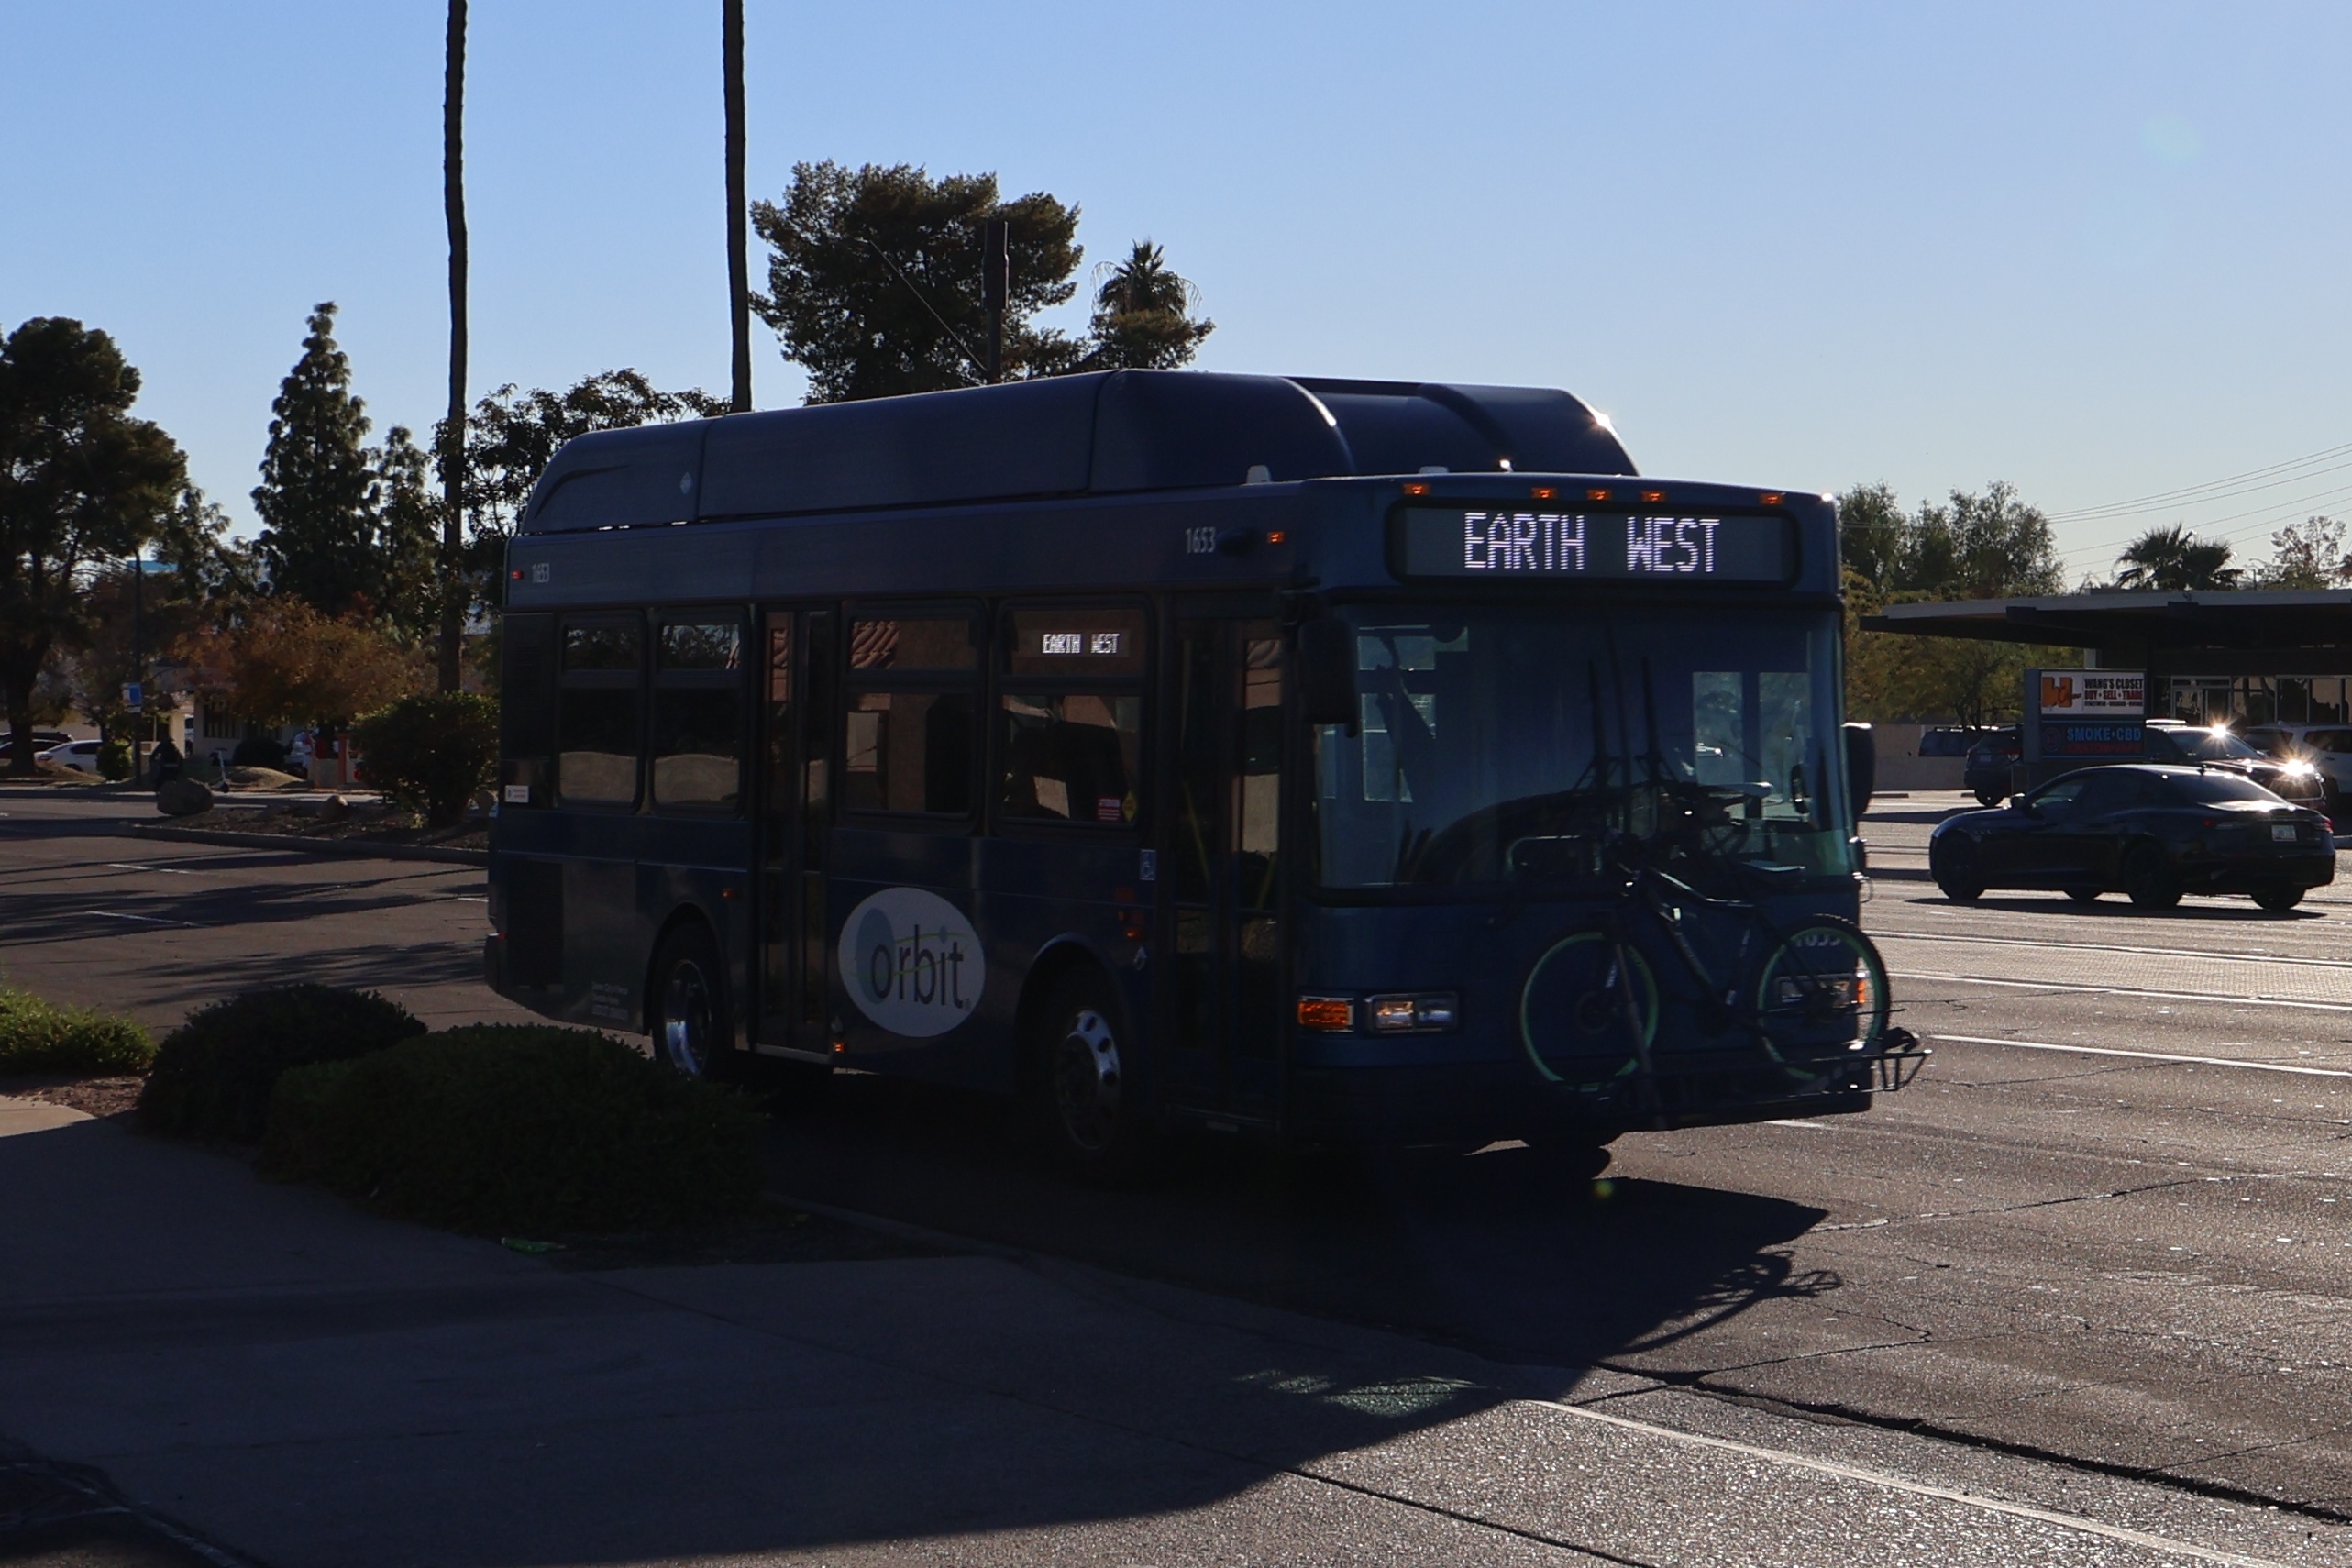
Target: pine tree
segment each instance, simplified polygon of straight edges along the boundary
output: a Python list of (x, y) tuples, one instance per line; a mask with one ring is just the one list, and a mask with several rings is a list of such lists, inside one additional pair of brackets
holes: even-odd
[(303, 601), (330, 616), (376, 609), (381, 591), (374, 551), (380, 479), (364, 441), (370, 427), (362, 401), (352, 393), (349, 361), (332, 336), (337, 305), (329, 301), (315, 307), (301, 358), (285, 379), (274, 403), (260, 484), (251, 495), (264, 526), (257, 540), (273, 593)]

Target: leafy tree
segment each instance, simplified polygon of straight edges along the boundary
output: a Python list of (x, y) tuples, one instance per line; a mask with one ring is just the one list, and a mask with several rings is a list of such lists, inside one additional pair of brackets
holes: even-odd
[(1978, 728), (2015, 715), (2026, 668), (2072, 664), (2078, 657), (2072, 651), (1970, 639), (1932, 638), (1860, 631), (1855, 621), (1888, 603), (2047, 595), (2062, 591), (2064, 579), (2051, 528), (2042, 513), (2019, 500), (2013, 486), (1996, 481), (1981, 493), (1952, 491), (1946, 504), (1924, 502), (1908, 515), (1884, 483), (1852, 488), (1839, 499), (1839, 520), (1849, 612), (1846, 644), (1848, 708), (1851, 716), (1883, 722), (1950, 720)]
[(22, 777), (35, 772), (31, 742), (37, 689), (55, 650), (76, 642), (90, 624), (88, 588), (95, 572), (151, 539), (185, 487), (184, 457), (159, 426), (127, 414), (141, 383), (108, 335), (67, 317), (27, 320), (0, 345), (0, 685), (16, 740), (9, 770)]
[(2202, 539), (2189, 533), (2182, 524), (2165, 528), (2151, 529), (2141, 535), (2118, 557), (2117, 588), (2146, 589), (2174, 592), (2233, 588), (2244, 573), (2228, 564), (2234, 552), (2225, 541)]
[(782, 339), (785, 355), (810, 371), (810, 402), (826, 403), (974, 385), (988, 325), (977, 289), (979, 244), (986, 222), (1001, 217), (1008, 225), (1010, 286), (1005, 318), (1005, 368), (1010, 377), (1051, 374), (1077, 368), (1085, 348), (1058, 332), (1032, 326), (1034, 314), (1070, 300), (1082, 249), (1075, 240), (1079, 212), (1042, 192), (1001, 202), (995, 174), (953, 175), (934, 181), (920, 167), (867, 165), (854, 171), (829, 160), (797, 164), (783, 202), (753, 204), (752, 225), (771, 248), (767, 293), (752, 304)]
[(1095, 296), (1091, 330), (1092, 347), (1084, 359), (1085, 369), (1177, 369), (1191, 362), (1200, 344), (1215, 329), (1213, 321), (1192, 317), (1198, 300), (1198, 288), (1165, 266), (1164, 248), (1147, 239), (1135, 242), (1128, 258), (1106, 267)]
[(264, 525), (256, 540), (272, 594), (295, 598), (331, 617), (353, 614), (382, 620), (405, 635), (419, 635), (432, 624), (439, 609), (433, 581), (432, 536), (438, 532), (439, 511), (425, 488), (425, 465), (406, 428), (393, 427), (383, 449), (364, 445), (371, 426), (363, 401), (353, 393), (348, 359), (332, 336), (337, 305), (328, 301), (315, 307), (299, 359), (275, 399), (260, 484), (251, 494)]
[(204, 629), (182, 640), (173, 654), (187, 669), (189, 685), (217, 710), (265, 726), (308, 723), (340, 726), (358, 714), (373, 712), (426, 684), (419, 653), (358, 618), (330, 618), (297, 599), (273, 598), (259, 602), (233, 624)]
[(2317, 514), (2300, 524), (2291, 524), (2272, 535), (2273, 559), (2252, 576), (2255, 585), (2283, 589), (2323, 589), (2352, 583), (2352, 546), (2345, 521)]
[(1892, 487), (1884, 482), (1853, 487), (1837, 497), (1837, 513), (1840, 558), (1849, 573), (1848, 591), (1850, 601), (1858, 583), (1869, 592), (1880, 597), (1895, 590), (1905, 573), (1912, 524)]
[[(727, 414), (727, 402), (698, 389), (662, 392), (634, 368), (591, 374), (560, 393), (536, 389), (525, 392), (508, 382), (478, 401), (471, 414), (461, 493), (471, 530), (467, 567), (493, 603), (501, 600), (498, 573), (519, 515), (541, 473), (565, 442), (588, 432)], [(447, 429), (436, 428), (436, 450), (447, 450)]]

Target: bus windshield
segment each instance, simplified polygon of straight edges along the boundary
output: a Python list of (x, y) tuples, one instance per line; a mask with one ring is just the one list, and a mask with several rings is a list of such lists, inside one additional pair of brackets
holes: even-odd
[(1837, 620), (1827, 613), (1765, 610), (1353, 607), (1359, 723), (1315, 732), (1317, 845), (1321, 885), (1338, 889), (1592, 878), (1604, 871), (1603, 848), (1629, 835), (1691, 864), (1738, 860), (1839, 875), (1852, 871), (1837, 725)]

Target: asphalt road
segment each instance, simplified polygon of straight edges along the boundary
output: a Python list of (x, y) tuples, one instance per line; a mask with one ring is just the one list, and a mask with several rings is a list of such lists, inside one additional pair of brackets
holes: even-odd
[[(1077, 1191), (1049, 1177), (988, 1108), (855, 1076), (781, 1119), (770, 1150), (776, 1187), (808, 1199), (1346, 1323), (1394, 1330), (1514, 1368), (1534, 1395), (1694, 1429), (1710, 1409), (1768, 1419), (1775, 1449), (1820, 1442), (1844, 1461), (1948, 1477), (2007, 1454), (2033, 1458), (2033, 1499), (2167, 1532), (2167, 1510), (2249, 1502), (2309, 1532), (2303, 1551), (2261, 1543), (2276, 1560), (2352, 1560), (2352, 1231), (2340, 1218), (2352, 1188), (2352, 890), (2325, 890), (2291, 916), (2263, 915), (2246, 900), (2192, 900), (2163, 915), (2028, 895), (1952, 907), (1924, 879), (1925, 834), (1958, 797), (1885, 801), (1868, 824), (1877, 880), (1864, 920), (1885, 948), (1904, 1016), (1938, 1051), (1922, 1081), (1862, 1117), (1623, 1138), (1605, 1185), (1560, 1191), (1510, 1147), (1451, 1161), (1367, 1159), (1292, 1168), (1238, 1151), (1194, 1146), (1143, 1191)], [(96, 803), (0, 798), (0, 977), (70, 999), (129, 1008), (160, 1025), (226, 988), (293, 975), (381, 987), (435, 1021), (513, 1015), (472, 979), (481, 922), (478, 871), (127, 841)]]

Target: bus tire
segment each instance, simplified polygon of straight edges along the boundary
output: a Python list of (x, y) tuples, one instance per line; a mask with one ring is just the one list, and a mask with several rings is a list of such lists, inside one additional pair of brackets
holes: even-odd
[(654, 1054), (683, 1076), (721, 1082), (738, 1077), (740, 1065), (733, 1042), (724, 969), (708, 928), (691, 918), (676, 926), (660, 944), (652, 971), (648, 1010)]
[(1065, 1170), (1091, 1181), (1123, 1181), (1140, 1175), (1149, 1163), (1153, 1130), (1132, 1074), (1134, 1046), (1118, 995), (1107, 977), (1092, 966), (1079, 966), (1054, 981), (1036, 1014), (1028, 1075), (1036, 1119), (1052, 1156)]

